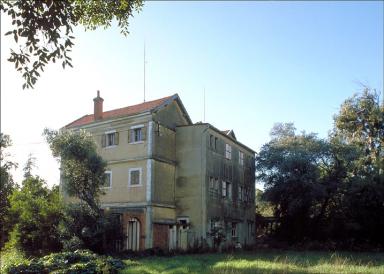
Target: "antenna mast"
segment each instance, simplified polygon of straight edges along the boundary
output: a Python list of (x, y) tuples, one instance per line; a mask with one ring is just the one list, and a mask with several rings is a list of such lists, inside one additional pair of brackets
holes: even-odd
[(205, 107), (206, 109), (205, 104), (205, 88), (204, 86), (203, 100), (203, 122), (205, 122)]
[(144, 43), (144, 61), (143, 59), (144, 63), (144, 76), (143, 83), (144, 91), (143, 89), (144, 93), (144, 101), (145, 103), (146, 87), (146, 55), (145, 44), (145, 40)]

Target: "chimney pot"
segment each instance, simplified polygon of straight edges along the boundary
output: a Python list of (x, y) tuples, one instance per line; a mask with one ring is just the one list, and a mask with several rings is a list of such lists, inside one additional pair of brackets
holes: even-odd
[(103, 103), (104, 99), (100, 97), (100, 92), (101, 91), (97, 90), (97, 97), (93, 99), (94, 103), (94, 118), (95, 120), (99, 120), (103, 118)]

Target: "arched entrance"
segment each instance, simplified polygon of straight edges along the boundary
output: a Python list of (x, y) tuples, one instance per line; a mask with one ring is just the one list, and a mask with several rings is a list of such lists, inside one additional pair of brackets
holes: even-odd
[(127, 250), (137, 251), (139, 250), (140, 232), (140, 224), (139, 220), (135, 218), (131, 218), (128, 222), (127, 229)]

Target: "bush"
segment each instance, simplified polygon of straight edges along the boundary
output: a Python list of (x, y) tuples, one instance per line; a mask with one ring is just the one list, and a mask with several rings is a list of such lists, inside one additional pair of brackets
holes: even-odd
[(0, 269), (0, 273), (8, 273), (11, 266), (27, 263), (28, 261), (25, 257), (24, 253), (17, 249), (13, 248), (9, 248), (1, 251), (0, 256), (0, 262), (1, 260)]
[(88, 250), (77, 250), (74, 252), (69, 252), (53, 253), (38, 259), (34, 259), (15, 264), (8, 267), (5, 272), (10, 274), (17, 273), (60, 273), (64, 274), (89, 273), (93, 273), (114, 274), (116, 273), (125, 266), (122, 261), (111, 257), (103, 256), (98, 255)]

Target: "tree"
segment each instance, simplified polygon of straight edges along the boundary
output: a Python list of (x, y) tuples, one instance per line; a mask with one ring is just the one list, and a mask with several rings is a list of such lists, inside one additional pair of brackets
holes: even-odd
[(1, 11), (8, 14), (12, 20), (13, 29), (5, 33), (5, 35), (12, 35), (16, 43), (20, 44), (20, 48), (16, 50), (11, 50), (9, 61), (15, 63), (15, 69), (21, 73), (24, 80), (23, 88), (33, 88), (40, 74), (48, 63), (61, 60), (63, 68), (67, 65), (72, 66), (72, 60), (69, 55), (74, 44), (73, 27), (80, 25), (84, 26), (88, 30), (93, 30), (99, 27), (106, 28), (110, 26), (112, 21), (116, 20), (122, 34), (127, 35), (128, 33), (129, 20), (134, 11), (140, 11), (143, 4), (143, 0), (62, 0), (58, 1), (52, 0), (3, 0), (0, 4)]
[(261, 216), (265, 217), (269, 217), (273, 216), (273, 208), (271, 204), (263, 199), (263, 197), (262, 197), (264, 192), (260, 189), (256, 188), (255, 194), (256, 212), (258, 214)]
[(380, 103), (380, 96), (375, 90), (365, 87), (362, 93), (356, 94), (352, 97), (347, 99), (342, 105), (339, 113), (334, 117), (335, 123), (335, 134), (344, 139), (346, 143), (354, 144), (360, 148), (364, 153), (364, 157), (362, 157), (361, 168), (365, 170), (365, 175), (370, 174), (374, 174), (382, 179), (384, 175), (384, 103)]
[(70, 131), (57, 132), (57, 131), (45, 129), (44, 132), (47, 141), (52, 151), (54, 157), (59, 158), (61, 165), (61, 173), (63, 190), (70, 195), (78, 198), (82, 202), (86, 204), (95, 215), (99, 215), (99, 197), (103, 192), (101, 188), (105, 180), (105, 174), (106, 162), (97, 154), (95, 141), (90, 134), (82, 130), (78, 132)]
[(28, 156), (27, 162), (26, 163), (23, 169), (24, 173), (24, 178), (27, 178), (32, 177), (32, 170), (35, 166), (36, 168), (35, 160), (36, 162), (36, 158), (30, 153)]
[(58, 230), (58, 226), (62, 216), (62, 206), (58, 186), (54, 187), (52, 190), (47, 187), (45, 182), (37, 176), (29, 176), (24, 179), (21, 189), (14, 191), (10, 197), (10, 213), (12, 217), (13, 228), (10, 236), (10, 240), (7, 246), (11, 246), (20, 249), (30, 255), (40, 255), (55, 251), (59, 251), (61, 247)]
[(339, 138), (344, 146), (355, 147), (355, 159), (350, 162), (347, 171), (347, 187), (343, 201), (344, 213), (348, 218), (348, 222), (350, 226), (349, 232), (353, 238), (363, 241), (368, 241), (371, 243), (384, 245), (384, 236), (382, 232), (384, 228), (384, 148), (384, 102), (380, 102), (380, 98), (377, 92), (367, 87), (365, 87), (362, 93), (356, 94), (352, 97), (347, 99), (342, 105), (339, 113), (334, 117), (335, 121), (334, 138)]
[(12, 145), (11, 141), (10, 136), (2, 133), (0, 133), (0, 188), (0, 224), (1, 222), (0, 231), (0, 248), (2, 248), (7, 239), (7, 236), (10, 229), (9, 215), (9, 211), (10, 203), (9, 198), (16, 186), (15, 182), (13, 180), (11, 173), (10, 173), (12, 169), (17, 167), (17, 164), (13, 162), (8, 160), (9, 154), (5, 152), (6, 148)]

